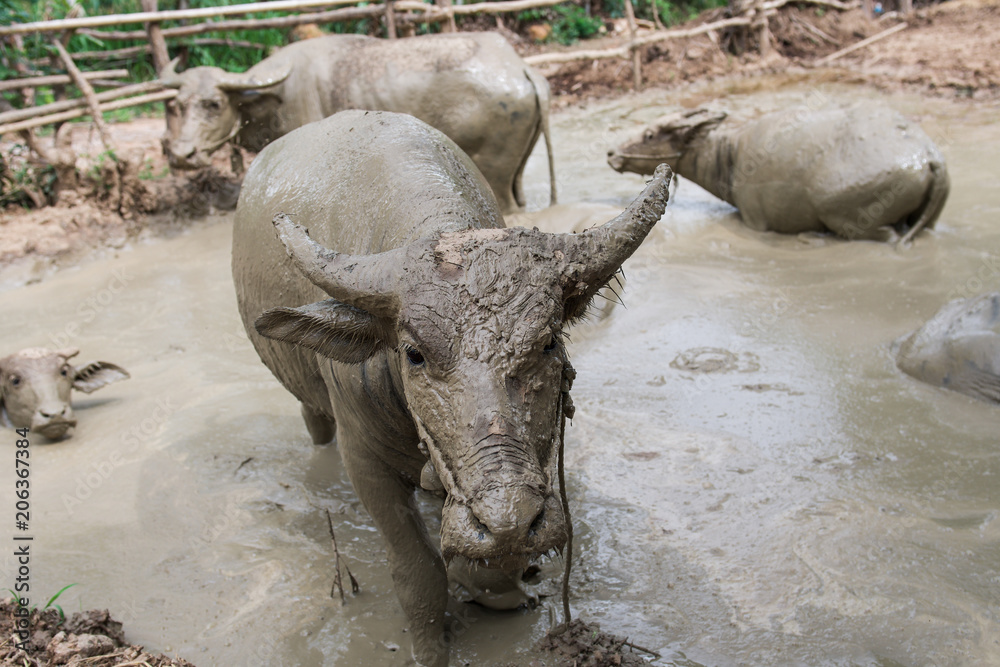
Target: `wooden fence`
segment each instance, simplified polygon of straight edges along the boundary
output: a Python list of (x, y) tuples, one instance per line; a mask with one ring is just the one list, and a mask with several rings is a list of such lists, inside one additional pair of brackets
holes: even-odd
[[(387, 38), (413, 34), (416, 23), (443, 23), (444, 31), (455, 31), (455, 16), (516, 12), (562, 4), (568, 0), (512, 0), (453, 6), (450, 0), (435, 0), (440, 4), (427, 4), (418, 0), (386, 0), (381, 4), (357, 7), (358, 0), (281, 0), (208, 8), (158, 11), (157, 0), (141, 0), (144, 11), (130, 14), (73, 18), (0, 26), (0, 38), (18, 44), (23, 34), (50, 33), (68, 75), (33, 78), (27, 70), (23, 78), (0, 82), (0, 90), (23, 89), (26, 101), (32, 97), (28, 92), (34, 86), (76, 84), (84, 98), (0, 113), (0, 133), (22, 131), (87, 115), (92, 116), (99, 129), (103, 128), (102, 112), (172, 98), (177, 93), (152, 82), (132, 86), (112, 81), (125, 75), (123, 70), (81, 73), (64, 47), (73, 31), (107, 40), (145, 40), (148, 44), (116, 50), (120, 54), (136, 55), (151, 52), (158, 73), (170, 62), (165, 40), (211, 32), (272, 28), (287, 28), (308, 23), (325, 24), (368, 17), (383, 19)], [(640, 36), (631, 0), (624, 0), (630, 40), (622, 46), (601, 50), (579, 50), (530, 56), (524, 59), (534, 65), (607, 58), (631, 59), (636, 90), (642, 87), (641, 56), (643, 47), (665, 40), (685, 38), (741, 26), (755, 32), (763, 55), (770, 45), (768, 18), (788, 2), (807, 3), (845, 11), (869, 0), (749, 0), (738, 16), (687, 29), (660, 29)], [(282, 17), (217, 20), (262, 11), (304, 12)], [(145, 23), (142, 30), (95, 30), (99, 27), (131, 25)], [(102, 52), (74, 53), (75, 59), (97, 59)], [(201, 22), (162, 28), (162, 22), (180, 20)], [(251, 43), (214, 40), (236, 46), (255, 46)], [(897, 26), (870, 39), (880, 38), (903, 28)], [(118, 88), (96, 94), (93, 87)], [(840, 52), (827, 57), (826, 62), (840, 56)]]

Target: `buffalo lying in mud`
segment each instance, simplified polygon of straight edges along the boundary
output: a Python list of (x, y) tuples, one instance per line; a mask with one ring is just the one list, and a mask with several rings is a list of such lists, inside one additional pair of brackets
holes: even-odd
[[(664, 213), (670, 172), (665, 166), (630, 207), (613, 221), (579, 234), (549, 234), (521, 228), (505, 228), (498, 204), (474, 164), (444, 135), (411, 116), (382, 112), (346, 111), (286, 135), (259, 154), (246, 175), (234, 222), (233, 271), (240, 312), (250, 337), (263, 362), (300, 401), (307, 428), (317, 444), (335, 439), (355, 490), (385, 538), (396, 593), (410, 621), (415, 658), (422, 665), (446, 666), (448, 649), (442, 640), (447, 591), (446, 560), (472, 578), (506, 572), (512, 581), (533, 558), (565, 544), (567, 529), (554, 478), (561, 418), (572, 376), (563, 340), (563, 328), (583, 315), (595, 293), (611, 279)], [(416, 511), (414, 491), (419, 486), (444, 496), (439, 554)]]
[(921, 328), (899, 341), (896, 351), (896, 363), (900, 369), (917, 379), (987, 401), (1000, 403), (1000, 293), (992, 292), (969, 299), (960, 299), (949, 302)]
[(770, 230), (783, 233), (830, 232), (849, 239), (889, 239), (886, 228), (894, 228), (906, 243), (922, 229), (932, 227), (944, 206), (949, 190), (949, 180), (942, 152), (920, 128), (886, 106), (866, 101), (850, 107), (810, 111), (803, 107), (767, 114), (747, 122), (727, 121), (727, 113), (703, 108), (664, 116), (608, 154), (608, 161), (614, 170), (648, 174), (662, 161), (670, 165), (676, 172), (738, 208), (744, 223), (758, 231)]
[(196, 67), (177, 75), (173, 64), (160, 75), (163, 85), (180, 89), (174, 101), (182, 116), (180, 128), (164, 137), (164, 148), (174, 168), (199, 168), (210, 165), (210, 154), (232, 139), (244, 147), (257, 152), (270, 142), (299, 127), (347, 109), (383, 110), (411, 114), (443, 132), (470, 156), (486, 178), (505, 213), (515, 211), (526, 204), (521, 181), (525, 165), (540, 133), (544, 135), (549, 159), (551, 203), (556, 203), (554, 167), (548, 127), (549, 89), (547, 81), (528, 66), (502, 37), (492, 33), (434, 34), (395, 40), (384, 40), (355, 35), (333, 35), (291, 44), (242, 74), (233, 74), (216, 67)]
[(52, 350), (44, 348), (28, 348), (0, 359), (0, 423), (18, 428), (28, 428), (51, 440), (56, 440), (70, 436), (77, 422), (71, 405), (71, 391), (75, 389), (88, 394), (110, 383), (131, 377), (125, 370), (111, 363), (99, 361), (76, 367), (72, 366), (68, 361), (80, 352), (75, 348)]

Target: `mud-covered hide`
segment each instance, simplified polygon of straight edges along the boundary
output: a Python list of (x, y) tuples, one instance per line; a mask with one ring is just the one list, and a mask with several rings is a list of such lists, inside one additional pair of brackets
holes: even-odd
[(934, 227), (949, 193), (949, 177), (942, 152), (918, 125), (883, 104), (867, 101), (852, 105), (813, 109), (803, 105), (741, 121), (708, 107), (665, 115), (608, 153), (608, 163), (619, 172), (650, 173), (662, 161), (670, 165), (676, 172), (738, 208), (743, 221), (754, 230), (786, 233), (831, 232), (847, 239), (891, 240), (894, 230), (906, 243), (922, 229)]
[(164, 136), (164, 149), (173, 167), (190, 170), (210, 165), (211, 153), (232, 139), (251, 151), (258, 151), (272, 141), (301, 126), (347, 109), (383, 110), (411, 114), (445, 133), (471, 157), (494, 191), (503, 212), (518, 211), (525, 203), (521, 180), (525, 164), (540, 134), (544, 134), (548, 150), (553, 204), (556, 194), (548, 132), (549, 88), (546, 79), (531, 69), (501, 36), (491, 33), (451, 33), (387, 40), (355, 35), (331, 35), (292, 43), (240, 75), (212, 67), (196, 67), (179, 74), (171, 66), (160, 75), (164, 85), (179, 89), (173, 104), (180, 110), (180, 129)]
[(966, 299), (957, 299), (948, 303), (922, 327), (895, 344), (896, 363), (901, 370), (922, 381), (994, 403), (1000, 403), (1000, 293), (993, 292)]
[[(408, 617), (418, 664), (446, 666), (448, 653), (443, 627), (448, 585), (446, 566), (482, 603), (506, 607), (516, 603), (521, 570), (534, 559), (565, 544), (567, 530), (555, 480), (556, 454), (565, 396), (574, 375), (562, 340), (565, 327), (584, 313), (595, 293), (617, 272), (665, 210), (669, 172), (665, 166), (630, 208), (610, 222), (579, 234), (547, 234), (534, 229), (505, 228), (497, 202), (479, 171), (452, 140), (412, 116), (383, 112), (345, 111), (279, 138), (259, 154), (247, 174), (234, 220), (233, 273), (241, 317), (263, 362), (298, 399), (314, 443), (336, 440), (352, 484), (385, 539), (396, 592)], [(418, 486), (444, 497), (439, 550), (430, 539), (413, 501)]]
[(77, 423), (71, 403), (71, 390), (90, 393), (106, 385), (130, 377), (124, 369), (108, 362), (98, 361), (75, 367), (68, 361), (80, 352), (75, 348), (52, 350), (45, 348), (27, 348), (0, 359), (0, 422), (9, 427), (29, 429), (51, 440), (58, 440), (71, 436)]

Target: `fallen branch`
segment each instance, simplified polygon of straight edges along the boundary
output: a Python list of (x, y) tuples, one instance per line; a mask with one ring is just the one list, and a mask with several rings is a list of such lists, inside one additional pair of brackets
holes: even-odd
[[(0, 125), (60, 112), (87, 106), (87, 100), (80, 98), (51, 103), (40, 106), (24, 108), (0, 113)], [(96, 98), (98, 102), (105, 102), (137, 94), (162, 90), (164, 86), (158, 81), (152, 81), (143, 83), (127, 85), (119, 89), (97, 93)]]
[[(261, 19), (244, 19), (225, 21), (212, 21), (163, 29), (162, 33), (165, 38), (173, 38), (201, 34), (209, 32), (221, 32), (241, 30), (275, 29), (286, 28), (309, 23), (322, 24), (381, 16), (385, 10), (383, 5), (371, 5), (373, 6), (344, 8), (328, 11), (292, 16)], [(90, 29), (80, 29), (77, 33), (104, 40), (121, 41), (128, 40), (145, 39), (146, 31), (106, 31)]]
[(875, 35), (811, 63), (814, 66), (822, 66), (852, 52), (863, 48), (873, 43), (905, 29), (909, 25), (906, 23), (901, 23)]
[(823, 31), (793, 14), (790, 17), (793, 22), (825, 41), (834, 45), (839, 46), (839, 42), (835, 39)]
[[(89, 109), (83, 108), (45, 116), (0, 126), (0, 134), (19, 131), (74, 119), (91, 114)], [(106, 112), (171, 99), (176, 96), (178, 91), (170, 89), (155, 93), (133, 97), (100, 105), (100, 112)]]
[(822, 6), (844, 11), (854, 9), (859, 7), (861, 3), (859, 1), (849, 2), (840, 2), (836, 0), (771, 0), (773, 1), (763, 3), (761, 7), (765, 10), (771, 10), (780, 8), (788, 4), (809, 4)]
[[(0, 82), (0, 91), (22, 88), (34, 88), (43, 86), (60, 85), (72, 83), (72, 78), (68, 75), (47, 75), (41, 76), (4, 80)], [(116, 70), (99, 71), (83, 73), (82, 77), (88, 80), (123, 78), (128, 76), (128, 71), (124, 69), (114, 69)]]

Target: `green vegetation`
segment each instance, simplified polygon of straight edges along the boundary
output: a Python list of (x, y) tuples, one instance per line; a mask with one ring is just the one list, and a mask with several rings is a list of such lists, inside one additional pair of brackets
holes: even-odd
[[(42, 609), (42, 611), (49, 609), (50, 607), (55, 609), (58, 611), (60, 618), (60, 622), (64, 622), (66, 617), (62, 607), (54, 602), (67, 590), (78, 584), (74, 583), (63, 587), (50, 599)], [(9, 588), (8, 590), (13, 596), (15, 602), (20, 608), (20, 596)], [(38, 604), (30, 606), (30, 611), (36, 611)]]

